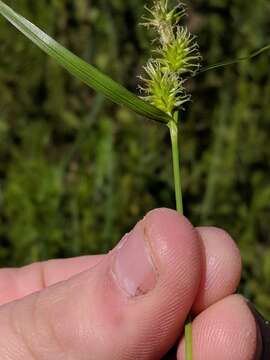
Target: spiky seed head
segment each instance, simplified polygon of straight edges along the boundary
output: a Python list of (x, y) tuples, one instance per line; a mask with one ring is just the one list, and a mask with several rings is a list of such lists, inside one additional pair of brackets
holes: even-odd
[(187, 73), (194, 74), (198, 69), (200, 56), (199, 52), (198, 45), (195, 40), (195, 36), (191, 35), (184, 27), (177, 26), (174, 40), (166, 45), (162, 47), (158, 50), (159, 58), (160, 63), (167, 69), (180, 75)]
[(141, 78), (144, 84), (141, 88), (144, 93), (143, 98), (162, 110), (172, 115), (175, 109), (183, 106), (183, 104), (189, 100), (190, 96), (186, 94), (184, 86), (185, 79), (196, 72), (199, 68), (200, 58), (199, 49), (194, 36), (189, 33), (186, 27), (180, 26), (179, 23), (186, 13), (185, 7), (180, 3), (171, 9), (169, 7), (169, 0), (154, 0), (151, 8), (146, 8), (151, 17), (145, 17), (143, 25), (153, 28), (157, 34), (158, 38), (159, 48), (153, 50), (155, 57), (149, 60), (144, 68), (147, 77)]
[(159, 35), (159, 41), (164, 45), (169, 44), (173, 40), (174, 34), (174, 26), (179, 23), (183, 16), (185, 16), (185, 10), (182, 4), (179, 4), (170, 10), (168, 10), (168, 0), (154, 0), (152, 8), (145, 7), (150, 16), (151, 17), (144, 17), (145, 22), (142, 24), (148, 27), (152, 27)]
[(152, 104), (166, 113), (171, 114), (175, 108), (175, 107), (179, 107), (189, 100), (189, 96), (185, 92), (184, 85), (184, 80), (180, 80), (177, 74), (173, 72), (163, 69), (158, 61), (152, 58), (144, 68), (147, 75), (147, 79), (142, 77), (143, 82), (148, 86), (141, 88), (145, 94), (144, 98)]

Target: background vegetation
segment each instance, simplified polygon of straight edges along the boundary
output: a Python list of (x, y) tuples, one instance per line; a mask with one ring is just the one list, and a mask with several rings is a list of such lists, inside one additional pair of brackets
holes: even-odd
[[(144, 120), (124, 109), (111, 104), (71, 77), (1, 18), (0, 25), (0, 266), (18, 266), (43, 259), (108, 251), (133, 224), (150, 209), (161, 206), (174, 207), (174, 201), (169, 136), (166, 128)], [(211, 224), (225, 228), (237, 240), (242, 252), (244, 263), (244, 273), (240, 290), (255, 303), (266, 315), (270, 316), (270, 107), (270, 54), (265, 53), (251, 62), (203, 74), (189, 83), (194, 97), (182, 119), (182, 158), (185, 213), (195, 225)], [(144, 29), (137, 26), (145, 0), (21, 0), (7, 2), (70, 49), (123, 83), (131, 89), (136, 91), (137, 77), (149, 53), (149, 42)], [(209, 64), (227, 58), (247, 55), (250, 51), (270, 43), (270, 4), (268, 0), (193, 0), (188, 2), (190, 16), (187, 20), (190, 30), (198, 34), (198, 39), (205, 62)]]

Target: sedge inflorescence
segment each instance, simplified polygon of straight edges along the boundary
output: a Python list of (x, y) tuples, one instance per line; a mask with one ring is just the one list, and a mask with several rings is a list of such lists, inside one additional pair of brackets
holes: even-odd
[(181, 2), (176, 7), (169, 8), (169, 0), (154, 0), (151, 8), (146, 7), (148, 14), (144, 19), (143, 25), (153, 29), (158, 36), (153, 42), (158, 44), (156, 49), (152, 50), (153, 57), (149, 59), (144, 69), (146, 74), (144, 77), (140, 77), (144, 84), (140, 87), (143, 92), (143, 98), (158, 108), (172, 116), (175, 110), (183, 107), (183, 104), (190, 100), (190, 95), (186, 93), (184, 85), (187, 78), (195, 74), (200, 66), (200, 58), (199, 49), (194, 36), (190, 34), (186, 27), (180, 25), (181, 21), (186, 14), (186, 9)]

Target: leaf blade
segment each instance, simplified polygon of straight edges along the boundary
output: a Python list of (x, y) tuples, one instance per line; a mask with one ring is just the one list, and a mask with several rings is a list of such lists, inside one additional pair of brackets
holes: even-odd
[(32, 23), (17, 13), (0, 0), (0, 14), (42, 50), (57, 61), (62, 66), (73, 75), (85, 83), (96, 91), (101, 93), (107, 98), (113, 102), (127, 107), (142, 116), (167, 124), (170, 118), (167, 114), (141, 99), (133, 93), (128, 90), (123, 86), (80, 58), (76, 55), (61, 45)]
[(269, 51), (270, 49), (270, 44), (267, 45), (263, 47), (258, 50), (254, 51), (247, 56), (235, 59), (223, 61), (207, 66), (203, 67), (197, 72), (195, 76), (213, 69), (222, 68), (231, 65), (237, 64), (241, 62), (249, 60), (258, 56), (264, 52)]

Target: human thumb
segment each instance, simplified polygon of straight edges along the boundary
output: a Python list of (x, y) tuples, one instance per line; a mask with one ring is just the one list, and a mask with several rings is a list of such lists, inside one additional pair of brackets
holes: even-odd
[(14, 301), (0, 307), (0, 360), (39, 359), (101, 360), (142, 359), (159, 359), (167, 352), (181, 334), (185, 320), (195, 298), (200, 282), (202, 256), (200, 242), (196, 231), (186, 218), (169, 209), (157, 209), (148, 213), (144, 219), (137, 223), (133, 230), (122, 238), (119, 244), (94, 267), (67, 280), (30, 295), (20, 300)]

